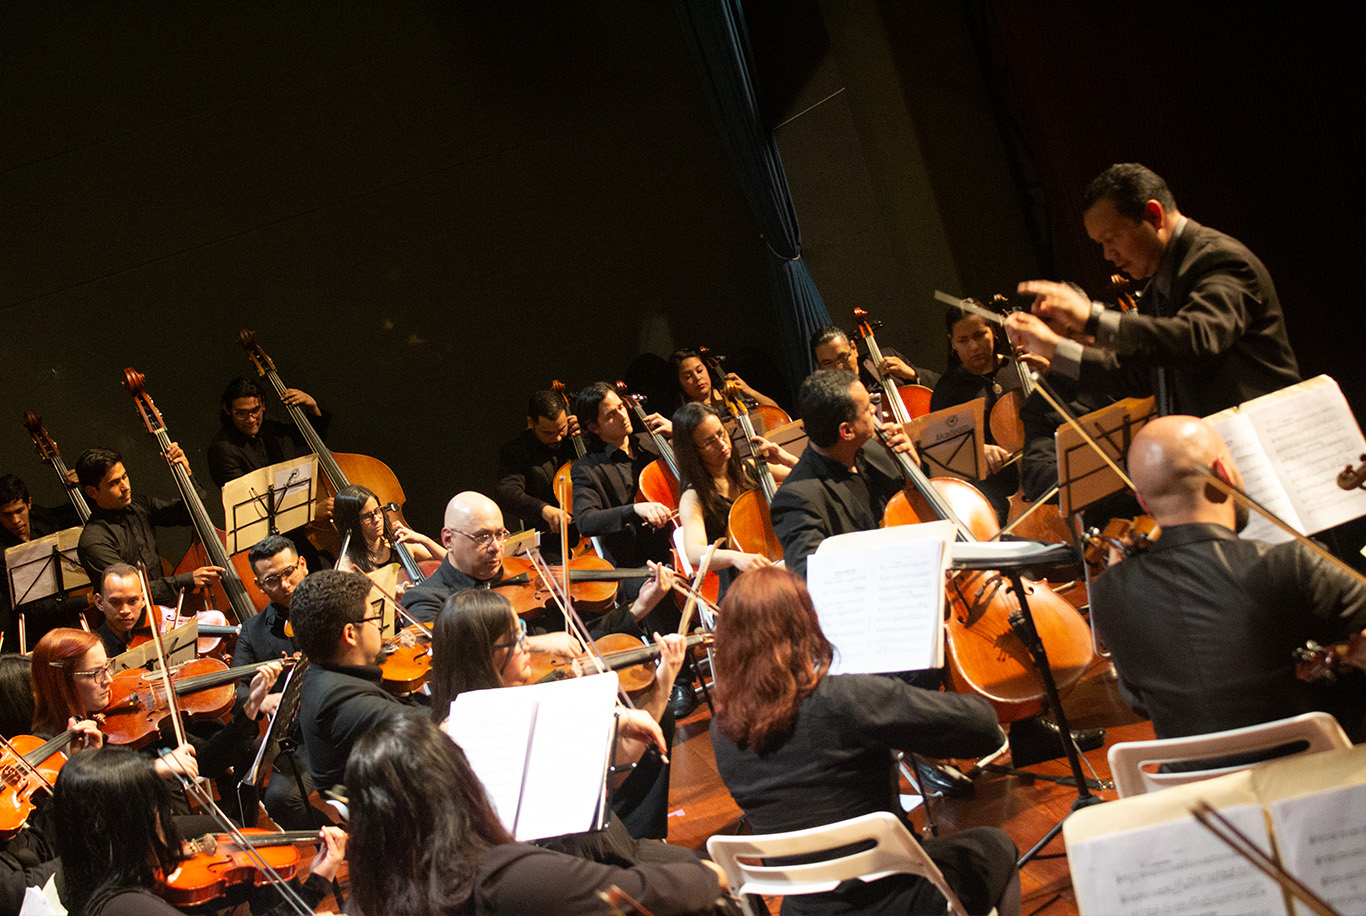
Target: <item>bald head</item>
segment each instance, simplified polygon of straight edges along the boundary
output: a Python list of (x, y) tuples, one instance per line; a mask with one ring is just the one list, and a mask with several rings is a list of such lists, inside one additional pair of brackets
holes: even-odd
[(453, 497), (446, 507), (441, 542), (448, 552), (448, 560), (457, 570), (476, 579), (486, 580), (493, 578), (501, 567), (503, 538), (507, 536), (501, 511), (495, 502), (482, 494), (467, 490)]
[(1214, 429), (1198, 417), (1168, 416), (1152, 420), (1136, 435), (1128, 454), (1128, 471), (1147, 510), (1163, 525), (1197, 522), (1216, 522), (1236, 530), (1236, 512), (1232, 502), (1206, 480), (1206, 472), (1210, 471), (1241, 487), (1242, 480), (1226, 443)]
[(501, 511), (493, 500), (476, 491), (465, 491), (454, 496), (447, 504), (444, 519), (444, 527), (457, 530), (472, 531), (489, 520), (495, 528), (501, 527), (503, 522)]

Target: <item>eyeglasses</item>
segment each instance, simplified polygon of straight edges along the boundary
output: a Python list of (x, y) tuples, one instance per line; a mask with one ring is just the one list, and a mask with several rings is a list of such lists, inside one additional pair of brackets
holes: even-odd
[(496, 532), (488, 532), (477, 534), (472, 534), (454, 529), (450, 529), (454, 532), (472, 540), (478, 549), (487, 549), (491, 543), (503, 544), (511, 537), (511, 533), (506, 529), (501, 529)]
[(262, 589), (266, 589), (273, 590), (279, 587), (286, 578), (292, 578), (296, 572), (300, 571), (302, 564), (302, 558), (299, 558), (290, 566), (278, 573), (267, 576), (257, 580)]
[(722, 443), (728, 441), (730, 437), (726, 430), (722, 429), (712, 436), (707, 437), (700, 442), (694, 439), (694, 444), (699, 450), (703, 450), (720, 447)]
[(527, 640), (527, 626), (524, 619), (518, 618), (519, 631), (515, 639), (511, 641), (498, 643), (494, 644), (493, 649), (498, 650), (515, 648), (525, 648)]
[(241, 419), (247, 419), (260, 416), (264, 413), (264, 405), (259, 405), (255, 407), (247, 409), (232, 409), (232, 414), (234, 418)]
[(370, 521), (379, 520), (384, 517), (384, 510), (381, 508), (377, 508), (368, 512), (362, 512), (359, 517), (362, 521)]
[(107, 661), (104, 665), (99, 668), (85, 671), (72, 671), (73, 677), (81, 677), (96, 681), (112, 680), (113, 674), (113, 665), (112, 661)]
[(354, 623), (355, 625), (362, 626), (367, 623), (374, 622), (378, 627), (382, 627), (383, 614), (378, 614), (376, 615), (364, 617)]
[(852, 366), (854, 359), (854, 352), (851, 348), (839, 353), (832, 357), (818, 361), (818, 368), (822, 369), (841, 368), (848, 368)]

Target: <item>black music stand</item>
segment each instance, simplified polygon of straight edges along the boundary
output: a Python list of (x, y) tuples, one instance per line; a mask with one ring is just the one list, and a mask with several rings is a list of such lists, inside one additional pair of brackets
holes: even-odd
[[(1054, 717), (1078, 794), (1068, 813), (1053, 826), (1040, 841), (1022, 855), (1016, 866), (1023, 867), (1060, 833), (1067, 816), (1072, 812), (1105, 801), (1089, 791), (1092, 785), (1085, 776), (1048, 661), (1046, 650), (1036, 628), (1023, 583), (1023, 577), (1030, 571), (1064, 563), (1074, 563), (1078, 559), (1076, 550), (1072, 546), (1026, 541), (1010, 542), (954, 543), (951, 567), (956, 570), (996, 571), (1007, 578), (1018, 599), (1019, 610), (1009, 616), (1012, 629), (1025, 646), (1043, 682), (1047, 707)], [(1035, 778), (1039, 775), (1022, 770), (992, 766), (992, 772), (1017, 773)]]

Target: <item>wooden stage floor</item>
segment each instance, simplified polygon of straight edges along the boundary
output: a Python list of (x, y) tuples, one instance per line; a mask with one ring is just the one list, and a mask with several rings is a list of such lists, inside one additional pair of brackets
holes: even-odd
[[(975, 775), (975, 798), (930, 800), (941, 836), (974, 826), (997, 826), (1008, 832), (1022, 852), (1033, 846), (1069, 812), (1077, 790), (1048, 780), (980, 772)], [(669, 842), (703, 850), (710, 835), (737, 831), (740, 812), (719, 779), (708, 734), (710, 714), (704, 703), (678, 726), (672, 754)], [(1119, 699), (1109, 661), (1098, 660), (1063, 702), (1073, 728), (1106, 727), (1106, 746), (1083, 755), (1097, 779), (1109, 781), (1106, 749), (1115, 742), (1153, 738), (1151, 725), (1135, 716)], [(1077, 911), (1071, 887), (1061, 835), (1021, 870), (1024, 915), (1073, 916)], [(1068, 776), (1065, 757), (1027, 768), (1042, 775)], [(1117, 797), (1112, 788), (1094, 793), (1108, 801)], [(913, 813), (914, 823), (923, 830), (923, 807)], [(1008, 753), (995, 762), (1009, 764)], [(777, 901), (770, 901), (771, 911), (777, 913)]]

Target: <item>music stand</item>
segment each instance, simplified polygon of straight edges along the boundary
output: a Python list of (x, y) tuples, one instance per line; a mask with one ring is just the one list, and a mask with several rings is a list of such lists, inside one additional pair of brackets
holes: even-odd
[[(1009, 580), (1018, 600), (1019, 610), (1010, 614), (1011, 628), (1024, 645), (1044, 685), (1046, 706), (1053, 715), (1078, 794), (1068, 813), (1049, 830), (1040, 841), (1022, 855), (1017, 864), (1022, 868), (1059, 834), (1067, 817), (1074, 811), (1105, 801), (1090, 792), (1091, 785), (1082, 769), (1079, 752), (1071, 736), (1070, 728), (1049, 664), (1046, 650), (1036, 628), (1022, 579), (1028, 572), (1078, 560), (1075, 549), (1067, 545), (1022, 541), (1010, 542), (954, 543), (951, 567), (956, 570), (984, 570), (998, 572)], [(992, 772), (1011, 772), (1005, 768), (992, 766)]]
[(927, 476), (935, 477), (947, 476), (965, 480), (979, 480), (987, 476), (984, 450), (985, 398), (977, 399), (915, 418), (905, 425), (905, 431), (916, 445), (919, 455), (928, 465)]
[(225, 516), (227, 553), (231, 556), (249, 549), (266, 536), (292, 530), (306, 525), (313, 520), (313, 503), (317, 495), (317, 458), (309, 455), (261, 468), (223, 485), (222, 497)]
[[(1072, 515), (1125, 488), (1126, 484), (1092, 448), (1074, 428), (1065, 423), (1055, 433), (1059, 487), (1059, 505), (1061, 515)], [(1155, 398), (1127, 398), (1078, 418), (1078, 422), (1114, 463), (1122, 465), (1134, 436), (1155, 415)]]

